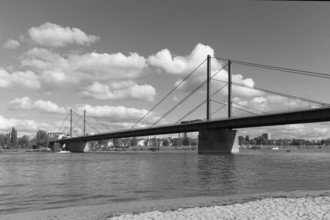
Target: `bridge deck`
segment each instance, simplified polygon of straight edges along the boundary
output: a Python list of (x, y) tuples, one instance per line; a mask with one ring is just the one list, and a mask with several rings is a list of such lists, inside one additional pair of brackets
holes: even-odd
[(131, 137), (139, 136), (158, 135), (176, 133), (189, 132), (193, 132), (198, 131), (203, 128), (210, 128), (231, 129), (255, 127), (270, 126), (292, 124), (308, 123), (330, 121), (330, 108), (322, 108), (318, 109), (311, 109), (300, 111), (281, 113), (260, 115), (248, 117), (235, 118), (216, 120), (197, 122), (197, 123), (173, 125), (160, 126), (156, 127), (117, 131), (116, 132), (102, 133), (94, 135), (70, 138), (58, 140), (50, 141), (50, 143), (56, 142), (63, 143), (83, 141), (89, 141), (107, 139)]

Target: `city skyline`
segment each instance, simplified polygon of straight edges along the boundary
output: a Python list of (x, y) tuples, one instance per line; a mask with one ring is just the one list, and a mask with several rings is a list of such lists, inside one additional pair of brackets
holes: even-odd
[[(174, 4), (158, 1), (54, 1), (28, 0), (23, 2), (16, 0), (0, 2), (0, 102), (0, 133), (8, 133), (14, 126), (22, 134), (34, 135), (39, 129), (51, 132), (57, 131), (71, 108), (81, 117), (84, 109), (90, 115), (114, 130), (130, 128), (209, 55), (228, 59), (323, 73), (328, 73), (329, 68), (330, 44), (329, 5), (323, 2), (217, 1), (181, 1)], [(327, 79), (270, 71), (233, 65), (232, 73), (234, 82), (253, 87), (267, 89), (322, 102), (329, 103), (330, 99), (327, 95)], [(205, 99), (205, 87), (164, 119), (160, 120), (163, 114), (193, 90), (206, 78), (206, 67), (205, 62), (192, 77), (187, 81), (160, 106), (154, 109), (138, 127), (149, 126), (159, 120), (161, 124), (173, 123)], [(233, 87), (233, 102), (251, 108), (253, 113), (258, 110), (268, 112), (280, 109), (288, 110), (300, 107), (315, 107), (313, 103), (293, 100), (246, 88)], [(251, 135), (271, 132), (273, 138), (299, 138), (320, 139), (330, 137), (330, 123), (315, 123), (310, 124), (248, 129), (239, 129), (239, 135)], [(203, 119), (205, 115), (205, 106), (187, 117), (183, 120)], [(212, 58), (212, 73), (218, 72), (227, 63)], [(225, 89), (213, 98), (219, 102), (225, 102), (228, 94)], [(225, 68), (215, 78), (219, 80), (226, 80), (227, 72)], [(213, 91), (224, 86), (220, 82), (212, 81)], [(226, 117), (226, 108), (212, 117)], [(235, 117), (247, 114), (236, 109), (232, 111)], [(214, 101), (212, 107), (213, 112), (220, 106)]]

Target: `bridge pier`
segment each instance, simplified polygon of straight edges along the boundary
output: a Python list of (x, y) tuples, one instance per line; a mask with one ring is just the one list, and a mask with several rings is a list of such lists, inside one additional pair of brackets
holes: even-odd
[(238, 139), (237, 141), (236, 136), (237, 130), (227, 130), (216, 128), (207, 128), (203, 129), (200, 129), (199, 132), (198, 153), (199, 154), (208, 154), (227, 153), (231, 153), (238, 152), (239, 150)]
[(65, 145), (65, 150), (68, 151), (77, 153), (80, 152), (82, 153), (83, 152), (89, 151), (89, 142), (85, 141), (81, 141), (77, 142), (67, 142)]

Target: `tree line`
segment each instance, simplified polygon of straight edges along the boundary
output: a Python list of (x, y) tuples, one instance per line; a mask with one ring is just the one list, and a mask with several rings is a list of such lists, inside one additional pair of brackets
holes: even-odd
[(98, 148), (102, 146), (106, 147), (110, 142), (111, 144), (112, 142), (111, 147), (134, 147), (140, 145), (137, 143), (141, 140), (143, 140), (143, 146), (147, 146), (159, 148), (161, 146), (167, 147), (168, 146), (197, 146), (198, 143), (196, 139), (188, 138), (190, 137), (180, 138), (158, 138), (154, 137), (154, 138), (143, 139), (139, 139), (135, 137), (131, 137), (133, 138), (116, 138), (111, 140), (107, 139), (95, 141), (91, 141), (89, 142), (91, 147), (94, 148)]
[(250, 139), (249, 136), (244, 137), (240, 136), (238, 137), (239, 145), (243, 145), (247, 146), (252, 145), (268, 145), (287, 146), (311, 146), (315, 145), (322, 146), (329, 146), (330, 144), (330, 138), (318, 140), (298, 139), (269, 139), (268, 140), (267, 135), (263, 135)]
[(35, 136), (36, 137), (31, 138), (27, 135), (24, 135), (20, 137), (18, 137), (17, 130), (13, 127), (11, 132), (7, 134), (0, 134), (0, 145), (2, 148), (13, 149), (23, 148), (22, 149), (32, 148), (34, 149), (44, 147), (48, 147), (48, 135), (46, 131), (42, 130), (38, 130)]

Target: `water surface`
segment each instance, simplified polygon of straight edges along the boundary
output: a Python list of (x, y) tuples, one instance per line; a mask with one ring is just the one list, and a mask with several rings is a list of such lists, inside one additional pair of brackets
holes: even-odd
[(99, 153), (71, 154), (45, 153), (0, 153), (0, 214), (23, 211), (110, 203), (125, 201), (188, 197), (193, 196), (218, 196), (235, 194), (301, 190), (325, 190), (330, 189), (330, 153), (270, 152), (255, 152), (225, 155), (198, 155), (194, 152), (184, 153)]

